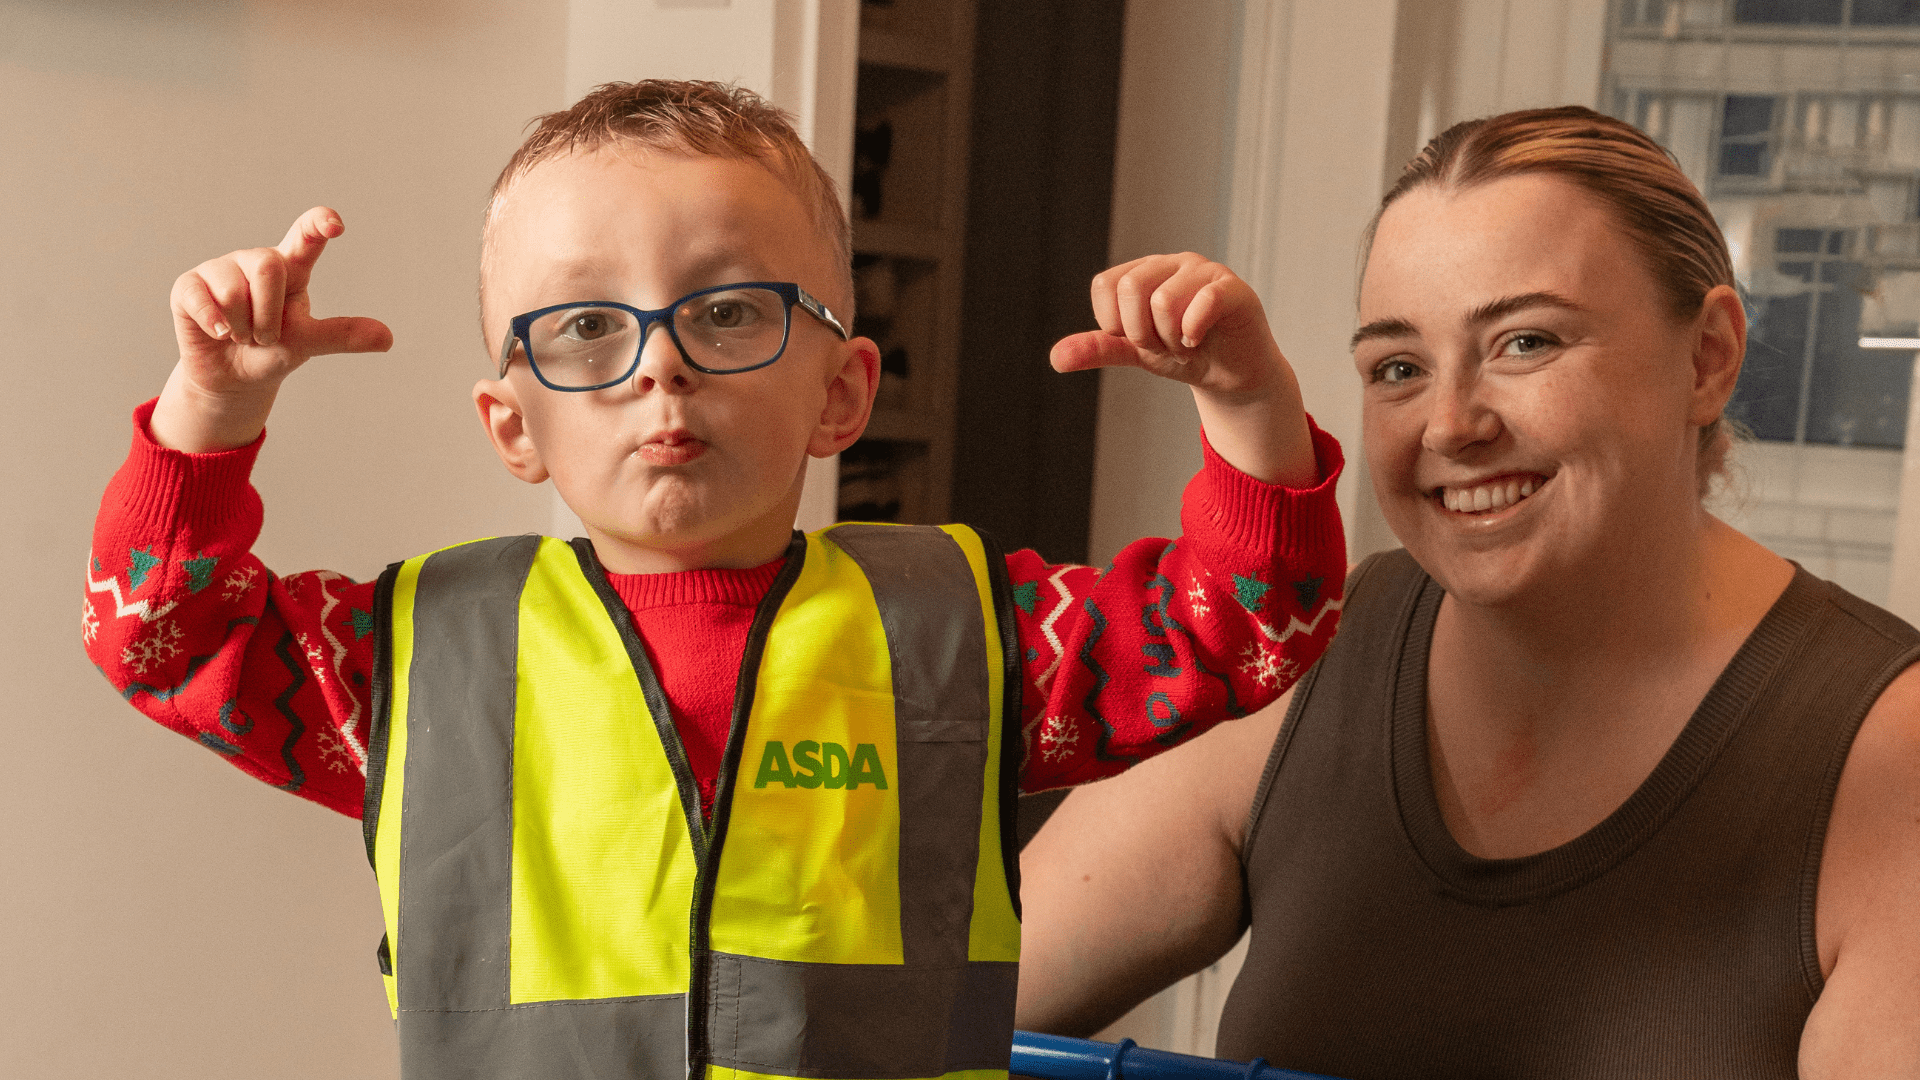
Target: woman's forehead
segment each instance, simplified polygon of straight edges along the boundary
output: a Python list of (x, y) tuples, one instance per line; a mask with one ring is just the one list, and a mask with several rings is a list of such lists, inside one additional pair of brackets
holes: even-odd
[(1544, 292), (1570, 297), (1583, 307), (1638, 302), (1654, 289), (1629, 236), (1602, 204), (1570, 181), (1546, 174), (1525, 174), (1464, 188), (1431, 184), (1409, 191), (1384, 211), (1375, 232), (1360, 290), (1360, 322), (1402, 318), (1415, 323), (1479, 308), (1502, 297)]

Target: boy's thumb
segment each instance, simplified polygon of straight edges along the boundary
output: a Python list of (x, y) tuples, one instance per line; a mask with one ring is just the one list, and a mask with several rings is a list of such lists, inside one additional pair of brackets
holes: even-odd
[(392, 347), (393, 337), (389, 328), (379, 320), (362, 317), (335, 317), (322, 320), (312, 320), (303, 336), (302, 351), (311, 356), (350, 353), (385, 352)]
[(1071, 335), (1058, 341), (1051, 351), (1050, 360), (1053, 367), (1060, 372), (1078, 371), (1110, 366), (1133, 366), (1139, 363), (1139, 352), (1129, 339), (1097, 330)]

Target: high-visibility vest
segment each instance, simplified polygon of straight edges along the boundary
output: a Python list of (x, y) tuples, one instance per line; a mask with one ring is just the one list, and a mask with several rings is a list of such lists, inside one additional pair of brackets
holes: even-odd
[(387, 923), (380, 955), (407, 1080), (453, 1078), (694, 1080), (797, 1076), (854, 1080), (1006, 1076), (1020, 941), (1012, 818), (1020, 747), (1004, 720), (1019, 715), (1020, 665), (1003, 558), (968, 528), (842, 525), (796, 539), (750, 630), (710, 825), (703, 823), (695, 783), (646, 651), (587, 543), (524, 535), (465, 544), (391, 566), (379, 581), (373, 723), (364, 825)]

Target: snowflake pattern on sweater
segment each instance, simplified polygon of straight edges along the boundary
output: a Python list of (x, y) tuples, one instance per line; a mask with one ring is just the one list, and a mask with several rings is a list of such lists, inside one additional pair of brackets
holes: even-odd
[[(1337, 626), (1345, 546), (1333, 492), (1342, 461), (1338, 443), (1314, 427), (1321, 483), (1301, 491), (1261, 483), (1233, 469), (1205, 447), (1205, 463), (1183, 495), (1181, 540), (1137, 540), (1105, 568), (1050, 564), (1030, 550), (1007, 556), (1023, 668), (1023, 790), (1035, 791), (1095, 781), (1274, 700), (1321, 654)], [(327, 570), (276, 577), (250, 552), (263, 520), (260, 499), (248, 480), (260, 444), (215, 454), (188, 455), (159, 448), (145, 432), (151, 401), (135, 413), (134, 448), (104, 495), (88, 565), (81, 635), (91, 658), (122, 697), (155, 720), (220, 754), (255, 778), (357, 818), (363, 799), (374, 639), (373, 586)], [(746, 619), (725, 615), (725, 604), (748, 604), (773, 574), (758, 570), (630, 576), (678, 580), (617, 584), (661, 673), (685, 743), (724, 738), (726, 693), (676, 692), (673, 684), (729, 683), (739, 660), (711, 648), (676, 650), (672, 605), (641, 611), (634, 589), (665, 590), (723, 613), (707, 629), (744, 638)], [(703, 595), (713, 581), (736, 596)], [(709, 798), (714, 777), (700, 776)]]

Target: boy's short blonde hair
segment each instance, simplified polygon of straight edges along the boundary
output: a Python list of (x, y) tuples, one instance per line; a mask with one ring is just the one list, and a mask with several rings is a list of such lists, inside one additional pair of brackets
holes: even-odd
[(614, 144), (683, 154), (758, 160), (791, 188), (810, 210), (817, 233), (831, 246), (837, 270), (834, 286), (842, 295), (833, 306), (852, 322), (851, 231), (833, 179), (822, 169), (793, 126), (790, 115), (749, 90), (712, 81), (644, 80), (630, 83), (613, 82), (598, 86), (567, 109), (537, 117), (534, 129), (505, 166), (492, 189), (483, 230), (483, 247), (489, 242), (492, 221), (517, 181), (543, 162), (574, 152), (586, 152)]

